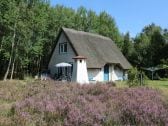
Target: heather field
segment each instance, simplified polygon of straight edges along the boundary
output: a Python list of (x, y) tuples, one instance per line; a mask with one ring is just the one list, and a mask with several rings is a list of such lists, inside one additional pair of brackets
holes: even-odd
[(105, 84), (101, 84), (83, 85), (81, 86), (77, 84), (73, 83), (64, 83), (52, 81), (16, 81), (12, 81), (0, 82), (0, 126), (6, 126), (10, 125), (15, 126), (78, 126), (100, 126), (123, 125), (159, 125), (161, 126), (168, 125), (168, 99), (166, 98), (168, 90), (168, 81), (149, 81), (149, 86), (128, 88), (125, 84), (120, 82), (115, 85), (111, 83)]

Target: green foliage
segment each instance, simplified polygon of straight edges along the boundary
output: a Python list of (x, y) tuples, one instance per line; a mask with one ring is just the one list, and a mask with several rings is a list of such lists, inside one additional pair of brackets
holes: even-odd
[[(131, 58), (129, 58), (129, 60), (134, 66), (143, 67), (154, 67), (162, 65), (165, 65), (165, 62), (162, 61), (166, 61), (167, 58), (168, 60), (168, 34), (167, 29), (163, 29), (159, 26), (156, 25), (152, 23), (151, 25), (145, 26), (140, 34), (135, 37), (134, 42), (134, 50), (132, 54), (131, 53)], [(163, 77), (166, 77), (166, 73), (165, 76)]]
[[(24, 74), (24, 71), (29, 71), (31, 75), (31, 73), (36, 73), (40, 70), (48, 65), (48, 63), (52, 49), (55, 44), (55, 40), (58, 34), (61, 27), (67, 27), (94, 33), (109, 37), (115, 42), (122, 51), (125, 56), (130, 62), (133, 66), (144, 67), (151, 67), (159, 65), (163, 63), (162, 61), (168, 59), (168, 29), (162, 29), (161, 27), (154, 24), (153, 23), (143, 28), (142, 32), (132, 39), (128, 33), (121, 35), (114, 19), (111, 15), (104, 11), (97, 14), (93, 10), (88, 10), (84, 7), (80, 7), (76, 10), (71, 8), (60, 5), (50, 6), (49, 2), (45, 0), (12, 0), (1, 0), (0, 3), (0, 67), (4, 68), (0, 71), (0, 75), (1, 79), (7, 69), (9, 65), (9, 73), (11, 73), (12, 67), (13, 62), (14, 64), (14, 72), (16, 77), (18, 77), (17, 73)], [(9, 62), (11, 59), (11, 63)]]
[(152, 24), (145, 27), (144, 28), (140, 34), (136, 36), (135, 41), (134, 39), (135, 43), (134, 46), (136, 51), (135, 54), (134, 52), (135, 56), (133, 63), (141, 67), (151, 67), (159, 65), (161, 62), (162, 58), (165, 59), (167, 51), (166, 50), (167, 43), (166, 42), (166, 30), (164, 30), (160, 27), (154, 24)]
[[(110, 37), (118, 43), (121, 36), (113, 18), (108, 14), (106, 12), (102, 12), (98, 14), (91, 10), (88, 10), (84, 7), (80, 7), (76, 10), (60, 5), (56, 5), (55, 7), (51, 6), (48, 1), (42, 0), (20, 0), (22, 1), (1, 0), (0, 3), (0, 60), (0, 67), (3, 66), (3, 70), (0, 71), (0, 75), (3, 75), (7, 70), (9, 65), (9, 74), (12, 69), (12, 65), (14, 62), (14, 73), (22, 73), (23, 75), (25, 71), (29, 71), (29, 74), (39, 72), (39, 70), (47, 66), (53, 46), (55, 45), (55, 40), (61, 27), (65, 27), (72, 28), (89, 32), (98, 33), (102, 35)], [(20, 76), (16, 74), (15, 76), (17, 77)], [(11, 63), (9, 62), (11, 59)]]
[(129, 87), (136, 86), (140, 85), (139, 84), (139, 79), (138, 75), (139, 73), (136, 67), (133, 68), (128, 71), (128, 79), (127, 83)]
[(120, 46), (120, 43), (119, 43), (121, 39), (121, 34), (120, 36), (119, 31), (116, 25), (114, 18), (113, 18), (108, 14), (105, 12), (101, 12), (98, 17), (98, 33), (105, 36), (109, 37), (116, 42), (117, 45)]
[(139, 70), (135, 67), (134, 67), (128, 71), (128, 80), (126, 84), (130, 87), (138, 86), (142, 86), (147, 85), (147, 82), (148, 78), (143, 71), (137, 71)]
[(126, 33), (125, 37), (124, 35), (124, 40), (122, 48), (122, 51), (125, 57), (129, 60), (131, 60), (131, 56), (134, 50), (133, 45), (133, 44), (130, 37), (129, 33), (130, 32)]

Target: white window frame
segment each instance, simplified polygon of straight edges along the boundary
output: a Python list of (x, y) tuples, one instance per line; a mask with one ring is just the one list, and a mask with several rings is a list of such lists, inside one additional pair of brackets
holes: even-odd
[[(68, 52), (68, 45), (67, 42), (64, 42), (64, 43), (59, 43), (59, 52), (60, 54), (64, 54)], [(65, 46), (66, 45), (66, 47)], [(66, 49), (65, 49), (66, 48)]]

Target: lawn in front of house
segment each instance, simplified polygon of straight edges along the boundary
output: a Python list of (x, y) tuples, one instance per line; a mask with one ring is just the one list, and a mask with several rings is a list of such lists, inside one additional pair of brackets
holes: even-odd
[[(162, 80), (164, 81), (160, 80), (146, 80), (145, 83), (146, 81), (146, 85), (144, 86), (146, 86), (159, 89), (167, 89), (168, 91), (168, 80)], [(117, 81), (116, 83), (117, 87), (128, 87), (127, 82), (128, 81)]]
[(155, 80), (151, 81), (153, 80), (148, 80), (147, 83), (149, 87), (152, 87), (162, 89), (167, 89), (168, 91), (168, 81)]
[[(168, 96), (168, 80), (146, 80), (146, 85), (144, 86), (151, 87), (152, 88), (162, 90), (160, 91), (164, 94), (162, 95)], [(117, 87), (122, 88), (128, 87), (127, 82), (125, 81), (119, 81), (117, 82), (116, 83)]]
[(148, 85), (146, 86), (154, 88), (161, 90), (161, 91), (163, 94), (164, 95), (167, 97), (168, 95), (168, 81), (154, 80), (153, 81), (149, 80), (147, 82)]

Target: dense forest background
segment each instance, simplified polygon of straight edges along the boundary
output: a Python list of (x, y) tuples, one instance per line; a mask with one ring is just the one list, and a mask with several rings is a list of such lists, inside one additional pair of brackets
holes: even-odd
[(136, 38), (130, 38), (129, 32), (125, 34), (120, 33), (120, 32), (113, 17), (104, 11), (98, 14), (91, 10), (87, 10), (85, 7), (80, 7), (76, 10), (61, 5), (51, 6), (48, 0), (0, 0), (0, 78), (6, 80), (7, 78), (11, 79), (16, 78), (24, 79), (24, 75), (34, 75), (38, 73), (42, 70), (46, 68), (48, 63), (51, 51), (55, 42), (57, 36), (61, 27), (66, 27), (84, 31), (89, 32), (100, 34), (104, 36), (110, 37), (115, 42), (132, 65), (138, 67), (153, 67), (158, 66), (163, 67), (168, 66), (168, 29), (159, 27), (153, 23), (146, 26), (142, 29), (141, 33), (137, 34)]

